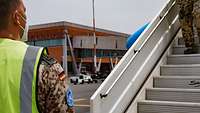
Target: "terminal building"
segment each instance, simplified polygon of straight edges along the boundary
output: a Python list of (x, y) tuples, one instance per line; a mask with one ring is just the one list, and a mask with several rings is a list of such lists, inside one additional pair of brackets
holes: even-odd
[[(94, 53), (94, 38), (93, 34), (94, 32), (93, 27), (86, 26), (68, 22), (62, 21), (63, 22), (58, 22), (45, 24), (35, 25), (30, 26), (29, 32), (28, 41), (27, 43), (31, 45), (38, 46), (47, 47), (50, 56), (55, 57), (58, 61), (59, 63), (63, 64), (63, 53), (65, 40), (65, 36), (66, 32), (69, 39), (66, 44), (67, 46), (67, 52), (68, 72), (69, 74), (73, 74), (74, 71), (73, 66), (73, 61), (81, 70), (80, 66), (81, 67), (85, 68), (86, 71), (91, 72), (93, 71), (94, 63), (94, 57), (93, 59)], [(128, 34), (116, 32), (113, 31), (96, 28), (96, 48), (97, 64), (101, 62), (100, 71), (107, 73), (109, 73), (117, 62), (119, 61), (126, 52), (127, 51), (126, 46), (126, 42), (127, 38), (131, 35)]]

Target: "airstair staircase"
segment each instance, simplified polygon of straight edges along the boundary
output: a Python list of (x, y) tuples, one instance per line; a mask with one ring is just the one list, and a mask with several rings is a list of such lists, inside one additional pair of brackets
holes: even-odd
[[(160, 70), (160, 76), (154, 77), (153, 78), (153, 88), (147, 88), (146, 91), (145, 100), (141, 101), (138, 102), (138, 113), (199, 113), (200, 111), (200, 54), (196, 54), (184, 55), (183, 53), (185, 49), (186, 48), (182, 45), (178, 45), (178, 46), (173, 47), (173, 51), (171, 55), (167, 56), (167, 64), (165, 65), (161, 65)], [(181, 40), (183, 39), (178, 39)]]
[[(181, 37), (180, 25), (178, 19), (178, 8), (174, 0), (169, 0), (159, 13), (153, 20), (144, 32), (134, 44), (128, 51), (111, 73), (108, 77), (94, 94), (91, 98), (91, 113), (200, 113), (200, 54), (192, 54), (184, 55), (184, 51), (185, 49), (183, 40)], [(200, 39), (195, 39), (198, 44)]]

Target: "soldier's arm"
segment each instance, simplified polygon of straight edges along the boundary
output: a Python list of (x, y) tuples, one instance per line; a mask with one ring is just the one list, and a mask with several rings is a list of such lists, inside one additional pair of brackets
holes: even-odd
[(74, 111), (72, 106), (68, 106), (66, 98), (66, 92), (69, 87), (68, 84), (67, 77), (64, 73), (63, 69), (59, 63), (54, 59), (46, 55), (42, 55), (42, 56), (39, 68), (38, 83), (38, 102), (39, 108), (41, 111), (43, 113), (43, 112), (48, 113), (73, 113)]

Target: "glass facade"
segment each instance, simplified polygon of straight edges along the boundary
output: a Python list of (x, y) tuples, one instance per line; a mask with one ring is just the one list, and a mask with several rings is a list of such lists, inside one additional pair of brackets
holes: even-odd
[(81, 54), (82, 59), (83, 58), (88, 57), (92, 57), (93, 55), (93, 51), (90, 49), (82, 49)]
[[(119, 56), (123, 56), (126, 52), (127, 51), (121, 50), (99, 50), (98, 48), (97, 53), (97, 57), (108, 57)], [(81, 58), (93, 57), (93, 50), (91, 49), (82, 49), (80, 50), (80, 49), (76, 51), (75, 49), (75, 51), (76, 57), (77, 55), (80, 59)]]
[(59, 46), (63, 45), (63, 39), (56, 39), (54, 40), (47, 40), (35, 41), (27, 42), (27, 44), (35, 46), (49, 47), (52, 46)]
[[(56, 46), (62, 46), (64, 42), (63, 43), (64, 39), (51, 39), (53, 40), (49, 40), (35, 41), (27, 42), (27, 44), (35, 46), (47, 47)], [(126, 51), (124, 50), (111, 50), (97, 49), (97, 57), (110, 57), (121, 56), (125, 55)], [(87, 49), (81, 48), (83, 49), (74, 49), (74, 53), (76, 57), (81, 58), (93, 57), (93, 49)], [(71, 53), (68, 49), (68, 56), (71, 56)], [(116, 47), (117, 49), (117, 44)]]

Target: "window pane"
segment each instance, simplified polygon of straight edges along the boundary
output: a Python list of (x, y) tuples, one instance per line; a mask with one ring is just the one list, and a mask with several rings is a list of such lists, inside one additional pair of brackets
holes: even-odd
[(50, 46), (59, 46), (63, 45), (63, 39), (59, 39), (55, 40), (48, 40), (36, 41), (35, 44), (37, 46), (49, 47)]

